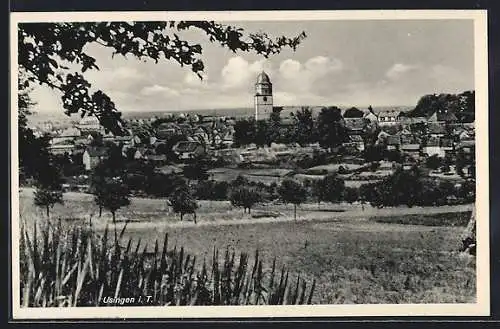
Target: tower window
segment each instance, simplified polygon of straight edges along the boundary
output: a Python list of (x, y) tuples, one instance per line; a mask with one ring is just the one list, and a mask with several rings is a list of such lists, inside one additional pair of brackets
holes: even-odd
[(267, 98), (265, 95), (263, 98), (264, 103), (265, 102), (267, 102)]

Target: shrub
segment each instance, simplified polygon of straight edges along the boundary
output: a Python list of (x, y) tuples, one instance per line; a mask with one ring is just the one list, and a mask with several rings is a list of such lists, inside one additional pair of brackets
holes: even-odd
[(207, 181), (201, 181), (196, 185), (196, 189), (194, 194), (196, 198), (204, 200), (226, 200), (228, 192), (229, 185), (227, 182), (223, 181), (220, 182), (212, 180)]
[[(168, 249), (168, 235), (164, 238), (162, 248), (156, 240), (153, 251), (148, 250), (148, 245), (142, 245), (140, 239), (134, 246), (131, 238), (122, 246), (125, 227), (113, 242), (108, 241), (108, 229), (100, 236), (87, 227), (76, 227), (63, 229), (59, 221), (59, 225), (44, 225), (39, 234), (35, 225), (31, 235), (23, 224), (21, 228), (20, 255), (20, 277), (21, 307), (119, 306), (125, 297), (135, 296), (126, 306), (209, 305), (248, 305), (311, 304), (315, 286), (314, 280), (308, 288), (308, 283), (299, 277), (293, 284), (290, 273), (283, 268), (279, 271), (274, 259), (271, 270), (265, 270), (263, 261), (257, 251), (251, 266), (249, 255), (242, 252), (236, 261), (236, 253), (226, 250), (221, 261), (218, 250), (214, 249), (211, 266), (204, 262), (200, 267), (196, 257), (188, 253), (182, 248)], [(103, 302), (104, 296), (112, 296), (114, 303), (108, 304)], [(149, 303), (143, 303), (147, 296), (151, 296)]]
[(169, 204), (172, 206), (172, 210), (176, 213), (180, 213), (180, 219), (182, 222), (184, 214), (193, 214), (193, 218), (196, 225), (197, 221), (196, 212), (198, 205), (187, 185), (183, 185), (174, 190), (172, 194), (168, 200)]
[(292, 203), (294, 206), (294, 220), (296, 220), (296, 212), (297, 206), (306, 201), (307, 195), (307, 189), (299, 182), (289, 179), (283, 181), (278, 189), (278, 192), (282, 200), (286, 203)]
[(354, 187), (346, 187), (344, 191), (343, 196), (344, 201), (349, 202), (347, 203), (352, 203), (356, 201), (360, 198), (360, 193), (358, 188)]
[(247, 208), (249, 215), (252, 207), (263, 199), (262, 194), (262, 190), (260, 190), (255, 187), (247, 185), (242, 186), (238, 186), (232, 187), (229, 197), (231, 204), (237, 207), (242, 207), (245, 213)]

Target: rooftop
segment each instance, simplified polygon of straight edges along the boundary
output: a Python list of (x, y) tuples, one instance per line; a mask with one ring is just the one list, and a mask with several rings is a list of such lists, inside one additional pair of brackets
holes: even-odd
[(268, 75), (263, 71), (258, 75), (256, 84), (268, 84), (270, 83), (270, 79)]

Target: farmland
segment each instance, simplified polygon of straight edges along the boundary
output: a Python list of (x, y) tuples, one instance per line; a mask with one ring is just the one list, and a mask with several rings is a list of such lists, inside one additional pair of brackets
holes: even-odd
[[(297, 223), (290, 218), (292, 207), (287, 205), (259, 206), (249, 214), (244, 215), (241, 209), (233, 209), (228, 202), (200, 201), (198, 226), (191, 222), (188, 215), (182, 224), (177, 217), (169, 212), (164, 200), (140, 199), (134, 198), (130, 207), (119, 214), (117, 227), (122, 228), (124, 220), (133, 220), (128, 225), (125, 236), (136, 241), (142, 239), (152, 247), (155, 239), (161, 240), (165, 233), (169, 233), (169, 244), (180, 246), (201, 258), (205, 257), (209, 261), (214, 247), (249, 252), (258, 249), (266, 262), (263, 267), (269, 268), (274, 257), (279, 265), (285, 265), (291, 272), (307, 280), (316, 278), (317, 286), (312, 303), (333, 303), (340, 304), (363, 303), (422, 303), (473, 302), (475, 298), (475, 258), (457, 253), (458, 238), (463, 229), (465, 212), (470, 209), (470, 205), (423, 208), (397, 208), (373, 209), (367, 206), (363, 211), (358, 205), (326, 204), (304, 204), (299, 211)], [(106, 224), (110, 224), (110, 216), (105, 212), (102, 218), (96, 218), (97, 210), (93, 203), (92, 196), (76, 193), (65, 193), (65, 205), (55, 205), (52, 218), (63, 218), (66, 225), (80, 225), (88, 221), (90, 212), (94, 211), (93, 224), (97, 231), (102, 231)], [(35, 218), (43, 219), (43, 211), (33, 207), (31, 192), (27, 190), (22, 192), (20, 200), (20, 215), (23, 220), (32, 223)], [(279, 217), (251, 218), (255, 215), (265, 214), (271, 210)]]

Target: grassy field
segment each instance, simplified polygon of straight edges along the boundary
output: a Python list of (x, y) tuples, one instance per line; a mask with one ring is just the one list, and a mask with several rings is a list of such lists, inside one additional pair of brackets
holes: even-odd
[(437, 226), (460, 226), (465, 227), (470, 219), (471, 211), (466, 212), (452, 213), (444, 213), (433, 215), (417, 215), (397, 216), (375, 217), (371, 218), (371, 220), (381, 223), (390, 223), (401, 224), (414, 225)]
[[(162, 240), (165, 233), (169, 234), (170, 244), (184, 247), (189, 252), (209, 261), (214, 247), (252, 253), (255, 249), (259, 250), (265, 261), (264, 267), (269, 269), (274, 256), (278, 265), (284, 265), (295, 275), (307, 279), (317, 278), (317, 288), (312, 303), (451, 303), (474, 302), (476, 285), (475, 274), (475, 258), (456, 253), (466, 216), (460, 212), (437, 214), (439, 208), (432, 208), (436, 214), (425, 215), (421, 213), (432, 213), (431, 209), (401, 209), (399, 214), (391, 209), (373, 210), (345, 209), (343, 205), (334, 206), (321, 205), (319, 212), (316, 205), (305, 205), (299, 216), (310, 216), (309, 220), (259, 223), (252, 223), (252, 217), (245, 223), (233, 220), (235, 216), (240, 219), (244, 218), (241, 209), (232, 209), (229, 203), (201, 201), (200, 223), (221, 220), (213, 225), (202, 225), (170, 226), (165, 224), (179, 221), (178, 217), (168, 213), (164, 200), (136, 199), (128, 209), (119, 211), (121, 220), (128, 218), (146, 224), (138, 225), (129, 224), (125, 236), (136, 242), (140, 239), (152, 248), (155, 239)], [(72, 221), (66, 219), (67, 225), (83, 224), (82, 216), (96, 210), (91, 197), (68, 193), (64, 206), (57, 205), (54, 209), (54, 217), (76, 218)], [(23, 196), (21, 200), (21, 216), (27, 221), (44, 219), (43, 211), (33, 208), (31, 196)], [(284, 212), (285, 216), (289, 215), (292, 206), (278, 205), (272, 208)], [(109, 221), (109, 216), (99, 219), (94, 217), (96, 223)], [(400, 214), (404, 211), (415, 212), (412, 216)], [(231, 221), (230, 225), (221, 225), (223, 220)], [(99, 231), (104, 226), (95, 226)]]

